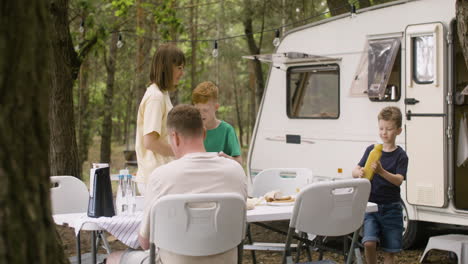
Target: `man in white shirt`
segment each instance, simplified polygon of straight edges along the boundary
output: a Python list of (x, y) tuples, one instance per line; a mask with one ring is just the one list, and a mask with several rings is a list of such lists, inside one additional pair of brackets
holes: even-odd
[[(219, 156), (215, 153), (206, 153), (203, 141), (206, 133), (204, 129), (200, 113), (195, 107), (187, 105), (179, 105), (169, 112), (167, 123), (171, 147), (177, 160), (171, 162), (155, 169), (148, 181), (147, 192), (145, 196), (145, 207), (143, 219), (140, 227), (139, 238), (141, 247), (145, 250), (149, 249), (150, 218), (149, 213), (151, 208), (159, 198), (169, 194), (198, 193), (219, 193), (226, 192), (237, 193), (247, 198), (247, 188), (246, 177), (242, 167), (236, 161)], [(156, 263), (237, 263), (237, 247), (223, 253), (215, 255), (198, 257), (184, 256), (163, 250), (159, 250)], [(129, 250), (114, 253), (109, 256), (107, 263), (149, 263), (149, 251), (136, 251)]]

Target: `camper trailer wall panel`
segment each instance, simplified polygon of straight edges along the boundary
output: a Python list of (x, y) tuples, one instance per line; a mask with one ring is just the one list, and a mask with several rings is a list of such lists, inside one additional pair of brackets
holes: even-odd
[[(403, 32), (408, 25), (424, 22), (441, 21), (448, 23), (453, 16), (453, 10), (446, 9), (447, 2), (438, 0), (417, 1), (362, 13), (353, 19), (348, 17), (301, 30), (285, 36), (276, 52), (284, 52), (294, 51), (329, 57), (340, 57), (340, 97), (341, 105), (340, 118), (336, 120), (304, 120), (288, 119), (286, 111), (286, 72), (275, 68), (271, 70), (260, 115), (258, 120), (255, 138), (250, 156), (250, 168), (253, 172), (272, 167), (313, 167), (315, 174), (335, 176), (337, 167), (342, 167), (344, 171), (343, 175), (349, 177), (352, 170), (360, 158), (366, 146), (378, 141), (376, 116), (379, 110), (386, 105), (395, 105), (404, 110), (403, 98), (394, 103), (371, 103), (368, 98), (349, 98), (349, 91), (352, 79), (359, 61), (364, 44), (369, 35), (387, 34)], [(291, 145), (277, 139), (285, 138), (287, 134), (301, 135), (302, 138), (309, 138), (315, 143)], [(400, 136), (397, 143), (405, 147), (404, 136)]]

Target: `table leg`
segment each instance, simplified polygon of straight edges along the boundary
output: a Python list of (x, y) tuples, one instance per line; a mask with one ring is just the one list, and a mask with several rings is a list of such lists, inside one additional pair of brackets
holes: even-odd
[(239, 244), (237, 248), (238, 254), (238, 259), (237, 263), (240, 264), (242, 264), (243, 258), (243, 242), (242, 240), (240, 244)]
[(359, 233), (359, 229), (357, 229), (353, 234), (353, 236), (352, 241), (350, 246), (349, 251), (347, 258), (346, 264), (351, 264), (353, 259), (354, 250), (355, 244), (356, 244)]
[(92, 231), (92, 264), (96, 264), (97, 262), (97, 256), (96, 239), (96, 231)]
[(81, 252), (80, 235), (80, 231), (78, 231), (78, 233), (76, 237), (76, 242), (77, 258), (78, 264), (81, 264)]
[[(248, 223), (247, 226), (247, 236), (249, 244), (252, 244), (253, 242), (251, 234), (250, 223)], [(256, 264), (256, 255), (254, 250), (251, 251), (252, 259), (252, 263), (255, 264)]]

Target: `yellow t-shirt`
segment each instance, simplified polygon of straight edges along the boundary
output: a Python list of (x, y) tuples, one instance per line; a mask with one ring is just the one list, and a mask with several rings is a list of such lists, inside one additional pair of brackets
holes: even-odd
[(166, 124), (168, 112), (173, 108), (169, 95), (167, 91), (162, 92), (157, 86), (156, 84), (151, 84), (147, 89), (143, 97), (138, 110), (136, 136), (135, 149), (137, 157), (138, 169), (136, 179), (137, 182), (146, 184), (149, 175), (158, 167), (169, 162), (173, 158), (153, 153), (152, 151), (145, 148), (143, 142), (143, 136), (152, 133), (150, 132), (155, 132), (159, 134), (161, 140), (169, 142)]

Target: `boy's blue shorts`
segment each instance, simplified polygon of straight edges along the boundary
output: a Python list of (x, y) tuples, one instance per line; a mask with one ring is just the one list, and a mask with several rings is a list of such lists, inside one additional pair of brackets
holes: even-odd
[(402, 215), (402, 206), (400, 202), (385, 204), (378, 204), (378, 212), (366, 213), (364, 220), (364, 236), (361, 243), (368, 241), (374, 241), (379, 243), (383, 251), (393, 253), (400, 252), (402, 248), (403, 216)]

